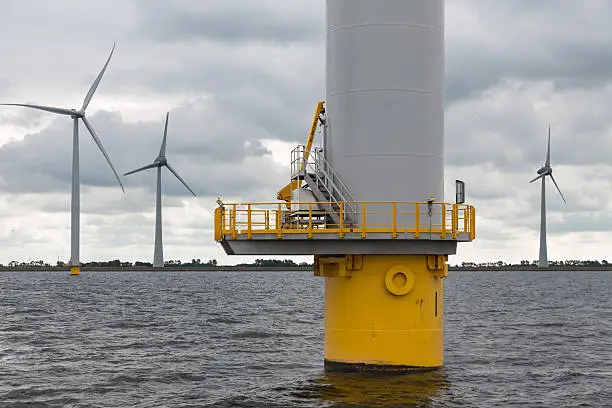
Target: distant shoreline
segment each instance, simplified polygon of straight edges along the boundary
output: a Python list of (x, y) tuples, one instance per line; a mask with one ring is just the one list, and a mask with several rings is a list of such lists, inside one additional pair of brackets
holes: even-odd
[[(264, 271), (276, 271), (280, 272), (291, 271), (314, 271), (313, 266), (294, 266), (270, 267), (248, 266), (193, 266), (179, 267), (175, 266), (160, 268), (156, 268), (145, 266), (130, 266), (108, 267), (99, 267), (81, 266), (81, 272), (94, 272), (98, 271), (111, 272), (219, 272)], [(0, 267), (0, 272), (43, 272), (68, 271), (69, 267), (22, 266), (24, 267)]]
[[(313, 265), (307, 266), (282, 266), (278, 267), (252, 266), (192, 266), (180, 267), (174, 266), (162, 268), (156, 268), (145, 266), (98, 267), (94, 267), (82, 266), (81, 272), (292, 272), (296, 271), (307, 272), (314, 272)], [(511, 265), (510, 266), (492, 267), (472, 267), (450, 266), (449, 271), (453, 272), (458, 271), (487, 272), (522, 271), (542, 272), (545, 271), (612, 271), (612, 265), (566, 266), (552, 266), (548, 268), (538, 268), (537, 266)], [(22, 266), (24, 267), (0, 267), (0, 273), (5, 272), (44, 272), (69, 271), (68, 267)]]
[(537, 271), (535, 272), (544, 271), (612, 271), (612, 264), (607, 265), (579, 265), (575, 266), (569, 265), (565, 265), (561, 266), (557, 265), (550, 266), (547, 268), (542, 268), (532, 265), (512, 265), (496, 267), (469, 267), (453, 266), (449, 267), (449, 271), (463, 271), (486, 272), (511, 271)]

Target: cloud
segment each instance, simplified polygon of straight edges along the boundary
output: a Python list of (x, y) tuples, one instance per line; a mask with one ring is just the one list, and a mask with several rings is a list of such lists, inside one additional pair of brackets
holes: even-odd
[[(268, 134), (255, 124), (237, 123), (232, 120), (231, 114), (219, 108), (213, 103), (184, 105), (172, 111), (170, 116), (167, 147), (167, 159), (196, 192), (204, 196), (215, 196), (228, 189), (247, 193), (266, 186), (273, 177), (261, 178), (243, 170), (250, 165), (267, 170), (272, 174), (277, 174), (277, 169), (269, 156), (269, 152), (259, 140)], [(23, 140), (10, 142), (0, 148), (0, 171), (3, 175), (0, 184), (5, 192), (19, 193), (68, 191), (71, 179), (72, 123), (68, 118), (61, 117), (55, 120), (52, 125), (41, 132), (25, 136)], [(163, 130), (163, 119), (156, 123), (148, 122), (126, 123), (118, 113), (99, 112), (90, 119), (118, 171), (122, 173), (153, 162), (159, 151)], [(81, 126), (80, 134), (81, 168), (82, 186), (115, 187), (117, 183), (110, 169), (85, 128)], [(128, 187), (147, 186), (154, 190), (153, 175), (138, 174), (125, 178), (125, 183)], [(164, 173), (167, 194), (184, 196), (191, 194), (171, 176)]]
[(281, 2), (270, 0), (236, 0), (232, 1), (214, 0), (197, 2), (191, 1), (176, 1), (171, 3), (161, 0), (141, 0), (136, 3), (142, 10), (142, 25), (143, 35), (151, 36), (161, 41), (173, 41), (177, 42), (195, 40), (204, 38), (224, 42), (266, 42), (283, 43), (307, 41), (321, 41), (324, 35), (320, 27), (324, 17), (321, 7), (313, 7), (312, 2), (301, 0), (289, 2)]
[(7, 95), (10, 89), (10, 85), (9, 81), (4, 79), (0, 78), (0, 97)]
[(612, 73), (612, 57), (602, 50), (612, 47), (612, 35), (607, 17), (612, 13), (612, 4), (603, 0), (594, 0), (586, 3), (564, 0), (555, 2), (553, 12), (549, 2), (510, 1), (502, 3), (497, 2), (456, 0), (448, 2), (447, 11), (447, 99), (449, 103), (475, 96), (505, 80), (550, 81), (556, 89), (575, 88), (594, 88), (609, 83)]

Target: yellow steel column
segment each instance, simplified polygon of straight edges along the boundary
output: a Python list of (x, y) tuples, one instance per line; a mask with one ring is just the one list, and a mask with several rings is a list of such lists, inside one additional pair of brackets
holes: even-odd
[(325, 365), (328, 370), (425, 370), (443, 366), (443, 278), (448, 274), (447, 256), (417, 255), (364, 255), (357, 269), (351, 269), (347, 262), (339, 263), (336, 268), (330, 268), (325, 257), (316, 257), (314, 265), (321, 265), (315, 273), (325, 277)]
[(70, 269), (70, 274), (75, 276), (80, 275), (80, 266), (71, 266)]

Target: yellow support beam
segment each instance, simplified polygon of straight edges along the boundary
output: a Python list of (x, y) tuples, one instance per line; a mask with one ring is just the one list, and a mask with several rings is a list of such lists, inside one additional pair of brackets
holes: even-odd
[[(304, 156), (304, 163), (307, 162), (313, 145), (314, 139), (319, 122), (320, 115), (325, 112), (325, 103), (322, 101), (317, 104), (312, 121), (309, 134), (306, 142)], [(297, 180), (293, 180), (279, 191), (277, 195), (277, 199), (282, 201), (291, 202), (291, 195), (292, 191), (301, 187), (301, 181)]]
[(306, 143), (306, 147), (304, 155), (304, 161), (307, 162), (311, 151), (319, 121), (321, 115), (325, 110), (323, 100), (317, 104), (317, 105), (312, 121), (310, 130), (308, 138)]

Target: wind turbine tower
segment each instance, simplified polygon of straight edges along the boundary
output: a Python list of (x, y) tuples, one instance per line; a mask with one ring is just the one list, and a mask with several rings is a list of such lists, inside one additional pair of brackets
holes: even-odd
[[(443, 282), (448, 273), (448, 256), (456, 253), (458, 242), (471, 242), (475, 237), (475, 209), (459, 199), (454, 203), (444, 203), (444, 168), (443, 153), (444, 131), (444, 0), (327, 0), (327, 101), (317, 106), (306, 144), (293, 150), (289, 183), (276, 196), (286, 202), (221, 204), (215, 211), (215, 238), (228, 254), (251, 255), (314, 254), (314, 274), (325, 280), (325, 367), (329, 370), (430, 370), (443, 364)], [(312, 139), (319, 127), (323, 131), (323, 148), (313, 148)]]
[(90, 103), (98, 87), (109, 64), (115, 48), (114, 44), (107, 61), (91, 86), (79, 110), (27, 104), (0, 104), (6, 106), (16, 106), (23, 107), (45, 111), (61, 115), (70, 116), (73, 121), (73, 149), (72, 172), (71, 216), (71, 248), (70, 267), (71, 275), (79, 275), (81, 266), (80, 259), (80, 176), (79, 149), (79, 120), (81, 120), (91, 135), (93, 139), (104, 156), (115, 176), (122, 190), (125, 191), (117, 173), (110, 159), (92, 125), (86, 116), (86, 110)]
[(544, 165), (537, 172), (538, 176), (529, 182), (532, 183), (540, 179), (541, 179), (541, 211), (540, 234), (540, 243), (538, 267), (545, 268), (549, 267), (547, 253), (547, 238), (546, 215), (546, 176), (550, 177), (565, 204), (567, 204), (565, 198), (553, 176), (553, 170), (551, 166), (550, 153), (550, 145), (551, 131), (549, 126), (548, 133), (548, 139), (546, 159)]
[(169, 111), (166, 116), (162, 143), (159, 154), (153, 163), (124, 174), (125, 176), (137, 173), (146, 170), (156, 168), (157, 172), (156, 212), (155, 233), (155, 242), (153, 267), (160, 268), (164, 267), (162, 232), (162, 199), (161, 195), (162, 188), (161, 169), (165, 167), (182, 183), (191, 194), (195, 197), (196, 195), (183, 179), (179, 175), (175, 169), (168, 163), (166, 156), (166, 144), (168, 127)]

